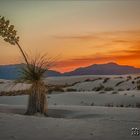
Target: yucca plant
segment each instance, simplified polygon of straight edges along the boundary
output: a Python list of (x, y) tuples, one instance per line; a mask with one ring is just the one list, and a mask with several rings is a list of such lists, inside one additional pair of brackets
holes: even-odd
[(31, 114), (40, 113), (46, 115), (47, 115), (47, 103), (46, 96), (47, 90), (43, 80), (45, 72), (51, 67), (53, 63), (52, 59), (49, 59), (46, 55), (42, 55), (35, 58), (31, 59), (28, 58), (29, 64), (28, 66), (22, 67), (21, 72), (21, 76), (19, 80), (23, 82), (27, 82), (27, 83), (31, 84), (31, 88), (29, 90), (29, 97), (28, 106), (26, 114), (33, 115)]
[(46, 55), (39, 56), (34, 58), (35, 59), (30, 59), (26, 52), (23, 49), (19, 44), (19, 37), (17, 36), (17, 32), (18, 31), (14, 30), (14, 25), (10, 25), (10, 24), (9, 20), (5, 20), (5, 18), (0, 16), (0, 36), (2, 36), (4, 40), (12, 45), (17, 45), (24, 59), (26, 64), (21, 70), (21, 74), (20, 81), (27, 82), (31, 84), (31, 88), (29, 90), (29, 96), (28, 107), (26, 113), (26, 114), (31, 115), (38, 113), (40, 113), (46, 115), (47, 115), (47, 105), (46, 94), (47, 90), (43, 80), (44, 74), (53, 63), (52, 59), (47, 58)]

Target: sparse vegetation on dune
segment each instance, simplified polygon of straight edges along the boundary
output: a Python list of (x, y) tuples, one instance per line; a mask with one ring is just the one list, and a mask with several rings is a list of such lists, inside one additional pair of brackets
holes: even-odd
[(103, 90), (108, 91), (110, 91), (115, 90), (111, 87), (107, 87)]
[(64, 92), (64, 88), (63, 90), (64, 87), (62, 86), (58, 86), (54, 85), (56, 86), (52, 86), (48, 87), (47, 85), (48, 90), (48, 94), (50, 94), (55, 91), (56, 92)]
[(140, 76), (136, 77), (135, 76), (134, 80), (140, 79)]
[(111, 78), (105, 78), (103, 82), (103, 83), (107, 83), (110, 79)]
[(100, 84), (99, 86), (92, 89), (94, 91), (100, 91), (104, 89), (104, 86)]
[(121, 84), (125, 82), (126, 81), (122, 81), (118, 82), (115, 86), (119, 86)]
[(69, 92), (78, 91), (75, 89), (71, 88), (67, 88), (67, 90), (65, 91)]
[(137, 83), (137, 90), (140, 90), (140, 80), (138, 80)]
[(136, 103), (136, 107), (139, 108), (140, 108), (140, 102), (138, 103)]
[(29, 95), (29, 91), (27, 90), (18, 90), (16, 91), (10, 91), (8, 92), (4, 91), (0, 92), (0, 96), (11, 96), (24, 95)]
[(118, 94), (118, 92), (117, 91), (113, 91), (112, 94)]

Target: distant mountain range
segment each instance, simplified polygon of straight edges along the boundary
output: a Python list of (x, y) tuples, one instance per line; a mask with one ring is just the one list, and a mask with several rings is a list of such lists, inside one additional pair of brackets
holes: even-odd
[[(19, 78), (21, 74), (20, 71), (21, 71), (21, 67), (22, 67), (26, 64), (16, 64), (12, 65), (0, 65), (0, 79), (9, 79), (10, 80)], [(59, 72), (51, 70), (48, 70), (45, 75), (46, 76), (59, 76), (62, 74)]]
[[(68, 76), (85, 75), (118, 75), (129, 74), (133, 74), (140, 73), (140, 68), (136, 68), (132, 66), (123, 65), (119, 65), (111, 62), (112, 63), (100, 64), (96, 64), (85, 67), (81, 67), (69, 72), (61, 73), (56, 71), (50, 70), (47, 71), (45, 75), (46, 76), (50, 77), (53, 76)], [(20, 75), (20, 68), (25, 64), (17, 64), (13, 65), (0, 65), (0, 79), (15, 79), (19, 77)]]
[(115, 63), (111, 62), (110, 63), (102, 64), (96, 64), (88, 66), (89, 67), (84, 67), (78, 68), (73, 71), (64, 73), (64, 75), (115, 75), (130, 74), (140, 73), (140, 68), (136, 68), (132, 66), (123, 65), (119, 65)]

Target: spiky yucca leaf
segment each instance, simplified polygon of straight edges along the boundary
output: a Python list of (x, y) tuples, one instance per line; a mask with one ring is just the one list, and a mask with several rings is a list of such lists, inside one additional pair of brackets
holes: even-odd
[(50, 67), (54, 65), (55, 60), (51, 58), (47, 57), (47, 55), (40, 55), (34, 58), (28, 59), (29, 63), (29, 65), (24, 65), (21, 69), (21, 75), (20, 80), (23, 82), (34, 83), (38, 81), (41, 81), (43, 78), (45, 73)]

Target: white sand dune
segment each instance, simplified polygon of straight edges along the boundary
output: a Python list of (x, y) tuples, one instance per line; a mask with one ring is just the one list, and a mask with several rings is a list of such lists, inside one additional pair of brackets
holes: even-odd
[[(45, 83), (47, 80), (47, 84), (56, 85), (66, 85), (68, 86), (63, 88), (65, 92), (60, 92), (56, 91), (48, 95), (48, 113), (49, 117), (35, 116), (25, 116), (24, 114), (26, 110), (28, 99), (28, 95), (16, 96), (0, 96), (0, 140), (10, 140), (14, 139), (21, 140), (73, 140), (122, 140), (126, 139), (129, 140), (139, 140), (140, 136), (131, 136), (131, 128), (136, 128), (140, 129), (140, 109), (136, 108), (136, 104), (140, 104), (140, 92), (136, 88), (138, 79), (140, 80), (137, 75), (131, 75), (131, 77), (126, 75), (124, 76), (85, 76), (61, 77), (51, 78), (45, 79)], [(10, 85), (14, 81), (0, 80), (0, 91), (7, 91), (11, 90), (11, 87), (7, 88), (3, 87)], [(20, 83), (15, 86), (13, 90), (26, 89), (30, 87), (30, 85)], [(106, 88), (112, 88), (111, 92), (103, 89), (96, 91), (92, 90), (102, 84)], [(76, 91), (66, 91), (70, 88)], [(104, 82), (106, 78), (110, 78), (105, 82)], [(109, 106), (111, 107), (104, 107)]]
[[(105, 92), (106, 93), (94, 92), (95, 91), (89, 92), (71, 92), (59, 93), (55, 92), (55, 94), (52, 94), (48, 95), (48, 101), (49, 105), (69, 105), (88, 106), (109, 106), (120, 107), (118, 106), (127, 107), (135, 107), (138, 102), (140, 105), (140, 95), (139, 91), (134, 91), (130, 90), (132, 91), (119, 91), (119, 92), (114, 94), (113, 91)], [(0, 97), (0, 104), (19, 105), (27, 105), (27, 100), (28, 102), (27, 95), (23, 95), (21, 96), (4, 96)]]
[[(18, 114), (19, 110), (19, 106), (17, 112), (12, 113), (0, 113), (0, 140), (10, 140), (14, 139), (21, 140), (47, 140), (45, 139), (52, 140), (104, 140), (108, 139), (109, 140), (125, 140), (123, 139), (132, 140), (139, 140), (139, 136), (131, 136), (131, 128), (135, 127), (139, 128), (140, 124), (140, 109), (116, 108), (100, 107), (66, 106), (50, 106), (49, 109), (51, 112), (52, 116), (46, 118), (42, 117), (30, 116), (25, 116)], [(60, 115), (58, 118), (52, 115), (59, 114)], [(11, 106), (8, 110), (12, 110)]]
[[(123, 90), (137, 90), (137, 83), (140, 79), (139, 75), (102, 75), (87, 75), (83, 76), (74, 76), (56, 77), (51, 77), (44, 79), (45, 83), (51, 85), (64, 85), (69, 87), (64, 88), (65, 90), (69, 88), (76, 89), (74, 90), (81, 91), (90, 91), (94, 90), (94, 88), (102, 86), (104, 86), (104, 88), (104, 89), (101, 90), (106, 90), (105, 88), (112, 88), (112, 90), (118, 91)], [(15, 82), (11, 80), (6, 80), (0, 79), (0, 92), (3, 91), (13, 91), (22, 90), (30, 88), (30, 84), (20, 83), (15, 84)], [(108, 79), (106, 82), (105, 79)]]

